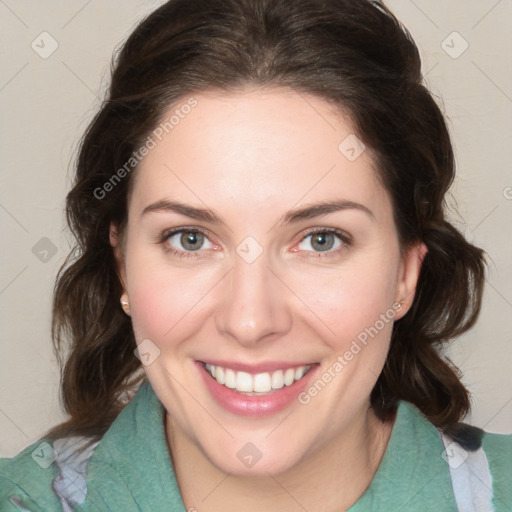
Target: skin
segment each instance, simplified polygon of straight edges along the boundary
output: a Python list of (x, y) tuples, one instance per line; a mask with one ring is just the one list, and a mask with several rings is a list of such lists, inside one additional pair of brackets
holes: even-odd
[[(401, 251), (389, 196), (380, 181), (369, 149), (351, 162), (337, 148), (354, 131), (349, 120), (319, 98), (282, 88), (228, 93), (211, 92), (194, 95), (199, 104), (145, 157), (138, 169), (129, 202), (128, 221), (121, 248), (114, 224), (110, 232), (129, 307), (137, 343), (149, 338), (161, 352), (144, 370), (168, 413), (165, 423), (168, 444), (184, 503), (201, 511), (233, 510), (336, 511), (348, 509), (363, 494), (375, 473), (387, 446), (393, 423), (380, 423), (370, 407), (370, 393), (386, 360), (393, 322), (389, 322), (306, 406), (296, 401), (284, 411), (266, 418), (245, 418), (226, 411), (213, 400), (199, 376), (193, 361), (220, 358), (230, 361), (259, 362), (276, 361), (319, 362), (325, 371), (350, 348), (351, 342), (397, 302), (404, 301), (394, 319), (406, 314), (412, 301), (426, 246), (418, 244)], [(357, 208), (345, 209), (289, 225), (277, 223), (285, 213), (320, 201), (348, 200), (370, 209), (371, 215)], [(226, 225), (200, 221), (167, 210), (141, 214), (148, 205), (168, 199), (215, 211)], [(180, 227), (205, 229), (207, 237), (198, 241), (199, 251), (188, 250), (189, 257), (179, 258), (164, 248), (187, 252), (186, 237), (179, 234), (159, 244), (163, 231)], [(314, 235), (305, 237), (312, 228), (338, 228), (351, 237), (350, 245), (331, 235), (332, 247), (323, 252)], [(237, 246), (250, 235), (264, 251), (250, 264), (236, 253)], [(263, 455), (257, 464), (248, 469), (236, 455), (247, 442), (253, 443)]]

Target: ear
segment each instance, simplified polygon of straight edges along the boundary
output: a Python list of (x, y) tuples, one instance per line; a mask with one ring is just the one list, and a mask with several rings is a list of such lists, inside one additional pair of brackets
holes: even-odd
[(123, 288), (126, 292), (126, 276), (123, 253), (122, 249), (121, 238), (117, 224), (111, 221), (110, 225), (109, 238), (110, 244), (113, 248), (114, 256), (116, 263), (116, 270)]
[(411, 306), (414, 299), (418, 280), (424, 258), (428, 250), (426, 246), (423, 242), (417, 242), (406, 251), (403, 257), (399, 272), (395, 299), (396, 303), (402, 304), (402, 306), (396, 310), (395, 321), (401, 318), (407, 313)]

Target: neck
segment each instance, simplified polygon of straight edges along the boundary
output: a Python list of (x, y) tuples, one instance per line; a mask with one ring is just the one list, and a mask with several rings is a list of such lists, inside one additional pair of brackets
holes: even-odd
[(366, 490), (377, 470), (387, 447), (394, 422), (382, 423), (375, 416), (372, 409), (367, 409), (358, 421), (312, 455), (304, 458), (299, 464), (280, 474), (267, 473), (267, 476), (246, 477), (227, 474), (213, 464), (189, 437), (166, 414), (166, 430), (168, 443), (178, 484), (186, 509), (204, 512), (223, 512), (236, 509), (252, 512), (264, 510), (279, 510), (285, 512), (302, 512), (309, 509), (318, 512), (339, 512), (352, 506)]

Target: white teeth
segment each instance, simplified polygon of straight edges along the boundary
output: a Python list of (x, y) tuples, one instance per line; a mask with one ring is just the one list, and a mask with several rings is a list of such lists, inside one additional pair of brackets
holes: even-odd
[(205, 368), (218, 383), (243, 393), (269, 393), (273, 390), (277, 390), (290, 385), (299, 380), (309, 371), (312, 365), (307, 365), (296, 368), (281, 369), (273, 372), (265, 372), (253, 375), (242, 371), (235, 371), (231, 369), (213, 365), (206, 363)]
[(285, 373), (284, 374), (284, 384), (287, 386), (291, 385), (293, 382), (295, 378), (295, 370), (293, 369), (287, 369)]
[(304, 373), (304, 367), (300, 367), (295, 370), (295, 380), (298, 380), (303, 377)]
[(253, 392), (262, 392), (266, 393), (270, 392), (272, 388), (271, 383), (271, 377), (269, 373), (263, 373), (253, 376)]
[(224, 384), (225, 382), (225, 373), (223, 368), (217, 366), (215, 370), (215, 377), (217, 381), (221, 384)]
[(274, 389), (280, 389), (285, 385), (283, 371), (281, 370), (277, 370), (279, 371), (273, 372), (271, 382), (271, 387)]
[(252, 377), (249, 373), (238, 371), (236, 377), (236, 390), (243, 392), (253, 392), (253, 381)]
[(224, 385), (229, 388), (234, 389), (236, 386), (236, 375), (234, 371), (230, 369), (226, 369), (225, 372), (225, 381)]

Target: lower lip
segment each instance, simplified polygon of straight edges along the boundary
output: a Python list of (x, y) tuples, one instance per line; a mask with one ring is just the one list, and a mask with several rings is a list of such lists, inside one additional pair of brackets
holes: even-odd
[(203, 364), (197, 361), (196, 365), (204, 381), (207, 388), (214, 399), (218, 404), (228, 411), (239, 416), (260, 417), (270, 416), (279, 412), (290, 406), (297, 398), (300, 393), (305, 389), (320, 365), (314, 365), (303, 378), (295, 382), (291, 386), (286, 386), (267, 395), (255, 396), (244, 395), (218, 383), (207, 371)]

